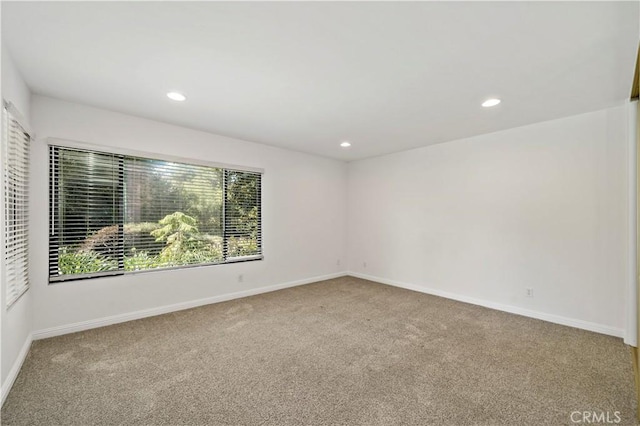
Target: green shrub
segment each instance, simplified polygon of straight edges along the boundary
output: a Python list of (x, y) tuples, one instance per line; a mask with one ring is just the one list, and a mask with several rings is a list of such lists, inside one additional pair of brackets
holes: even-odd
[(59, 254), (58, 266), (60, 275), (73, 274), (81, 274), (106, 271), (117, 269), (117, 262), (111, 259), (93, 251), (70, 251), (68, 247), (61, 247)]
[(124, 266), (126, 271), (133, 271), (150, 269), (157, 268), (163, 266), (159, 258), (156, 256), (149, 255), (147, 251), (137, 251), (134, 247), (131, 251), (132, 255), (130, 256), (125, 256), (124, 261)]
[(128, 223), (124, 225), (124, 245), (125, 253), (137, 249), (144, 249), (150, 256), (154, 256), (158, 255), (165, 245), (163, 242), (157, 242), (155, 237), (150, 234), (161, 226), (158, 222), (141, 222), (139, 223)]
[(249, 237), (230, 237), (228, 243), (228, 255), (231, 257), (246, 256), (258, 254), (258, 246), (257, 239)]
[(222, 261), (222, 251), (221, 247), (216, 247), (215, 245), (209, 244), (203, 241), (195, 241), (190, 244), (189, 249), (184, 251), (178, 256), (172, 259), (175, 265), (181, 265), (201, 263), (210, 263)]
[(158, 222), (162, 226), (150, 233), (155, 237), (157, 242), (165, 242), (165, 246), (159, 254), (163, 262), (170, 265), (178, 265), (186, 263), (184, 259), (197, 246), (197, 237), (199, 233), (196, 224), (196, 219), (181, 212), (176, 212), (166, 216)]

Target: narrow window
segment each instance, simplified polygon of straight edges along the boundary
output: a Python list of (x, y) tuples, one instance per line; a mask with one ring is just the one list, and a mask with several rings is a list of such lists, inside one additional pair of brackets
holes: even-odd
[(29, 289), (28, 264), (28, 243), (29, 235), (28, 231), (29, 213), (29, 166), (30, 136), (5, 106), (3, 110), (3, 119), (2, 168), (4, 176), (4, 248), (4, 269), (6, 284), (6, 293), (7, 306), (11, 306)]

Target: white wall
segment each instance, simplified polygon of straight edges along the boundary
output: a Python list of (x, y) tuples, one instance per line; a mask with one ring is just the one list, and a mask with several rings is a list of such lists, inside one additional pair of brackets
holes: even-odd
[[(614, 108), (351, 163), (349, 167), (348, 214), (348, 254), (350, 271), (418, 289), (556, 321), (577, 325), (621, 336), (625, 325), (625, 296), (628, 267), (627, 221), (628, 179), (626, 106)], [(525, 288), (533, 288), (534, 298), (525, 298)]]
[[(0, 274), (2, 282), (0, 290), (1, 332), (1, 360), (0, 373), (3, 391), (7, 390), (10, 385), (7, 381), (9, 374), (19, 358), (20, 352), (30, 339), (33, 308), (32, 303), (33, 289), (29, 290), (7, 310), (6, 305), (6, 291), (4, 279), (4, 273)], [(7, 49), (2, 45), (2, 80), (1, 84), (2, 98), (13, 103), (16, 108), (27, 122), (22, 125), (27, 125), (30, 118), (30, 92), (13, 62)]]
[[(33, 245), (33, 257), (31, 265), (36, 331), (148, 309), (338, 273), (346, 271), (346, 212), (347, 164), (342, 162), (224, 137), (45, 97), (34, 96), (32, 102), (32, 123), (38, 138), (33, 150), (32, 197), (38, 204), (32, 209), (31, 232), (40, 242)], [(43, 138), (53, 137), (101, 145), (262, 168), (266, 171), (263, 177), (263, 243), (265, 260), (261, 261), (122, 276), (47, 285), (48, 183), (47, 150)], [(244, 274), (244, 282), (238, 283), (238, 274)]]
[[(37, 331), (111, 316), (343, 272), (348, 257), (350, 272), (462, 299), (622, 336), (625, 325), (625, 288), (628, 272), (628, 182), (627, 107), (619, 107), (347, 164), (336, 161), (232, 139), (36, 95), (32, 102), (32, 123), (38, 137), (33, 150), (33, 198), (43, 204), (34, 208), (31, 230), (34, 239), (31, 268), (35, 316), (33, 329)], [(264, 261), (47, 285), (47, 276), (47, 214), (47, 153), (43, 138), (54, 137), (96, 144), (264, 168)], [(525, 298), (525, 288), (533, 288), (534, 298)], [(239, 273), (244, 274), (244, 283), (236, 282)]]

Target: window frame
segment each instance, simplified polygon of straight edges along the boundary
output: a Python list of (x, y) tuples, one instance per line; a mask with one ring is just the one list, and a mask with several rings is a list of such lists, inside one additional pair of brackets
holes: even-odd
[[(264, 260), (263, 227), (262, 207), (263, 201), (264, 176), (265, 171), (261, 168), (209, 161), (171, 155), (134, 150), (123, 148), (105, 146), (56, 138), (47, 138), (46, 142), (48, 161), (48, 175), (50, 177), (54, 166), (51, 161), (49, 152), (51, 147), (58, 147), (64, 149), (72, 149), (140, 158), (146, 159), (179, 163), (189, 165), (222, 169), (224, 175), (229, 170), (252, 173), (260, 175), (259, 185), (258, 220), (259, 237), (258, 246), (260, 250), (260, 254), (235, 257), (226, 257), (225, 261), (170, 266), (129, 271), (121, 270), (106, 271), (93, 273), (69, 275), (65, 278), (63, 274), (56, 277), (48, 273), (48, 281), (49, 285), (73, 281), (129, 275), (204, 267), (238, 263), (253, 261)], [(55, 212), (53, 200), (55, 191), (49, 177), (48, 186), (48, 216), (50, 224), (48, 229), (49, 263), (51, 258), (51, 238), (53, 226), (52, 216)], [(223, 192), (223, 204), (224, 199), (226, 192)], [(223, 235), (223, 246), (225, 244)]]

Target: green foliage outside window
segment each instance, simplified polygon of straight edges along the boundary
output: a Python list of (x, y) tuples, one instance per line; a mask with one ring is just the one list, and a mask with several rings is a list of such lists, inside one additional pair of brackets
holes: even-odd
[[(133, 247), (124, 257), (124, 266), (126, 271), (132, 271), (204, 263), (214, 263), (222, 261), (222, 238), (201, 234), (198, 230), (196, 219), (181, 212), (176, 212), (166, 216), (156, 224), (143, 223), (125, 230), (125, 235), (141, 229), (152, 229), (149, 233), (157, 242), (162, 243), (163, 247), (157, 255), (150, 254), (148, 250), (139, 250)], [(64, 247), (60, 250), (59, 267), (61, 274), (79, 274), (99, 272), (112, 270), (117, 267), (117, 263), (109, 253), (115, 252), (114, 243), (117, 239), (118, 225), (103, 228), (85, 239), (79, 250), (74, 251), (68, 247)], [(99, 250), (108, 254), (101, 254)]]
[(59, 269), (62, 274), (83, 274), (107, 271), (111, 270), (117, 267), (117, 263), (109, 258), (93, 251), (76, 251), (74, 252), (65, 247), (61, 249), (59, 257)]

